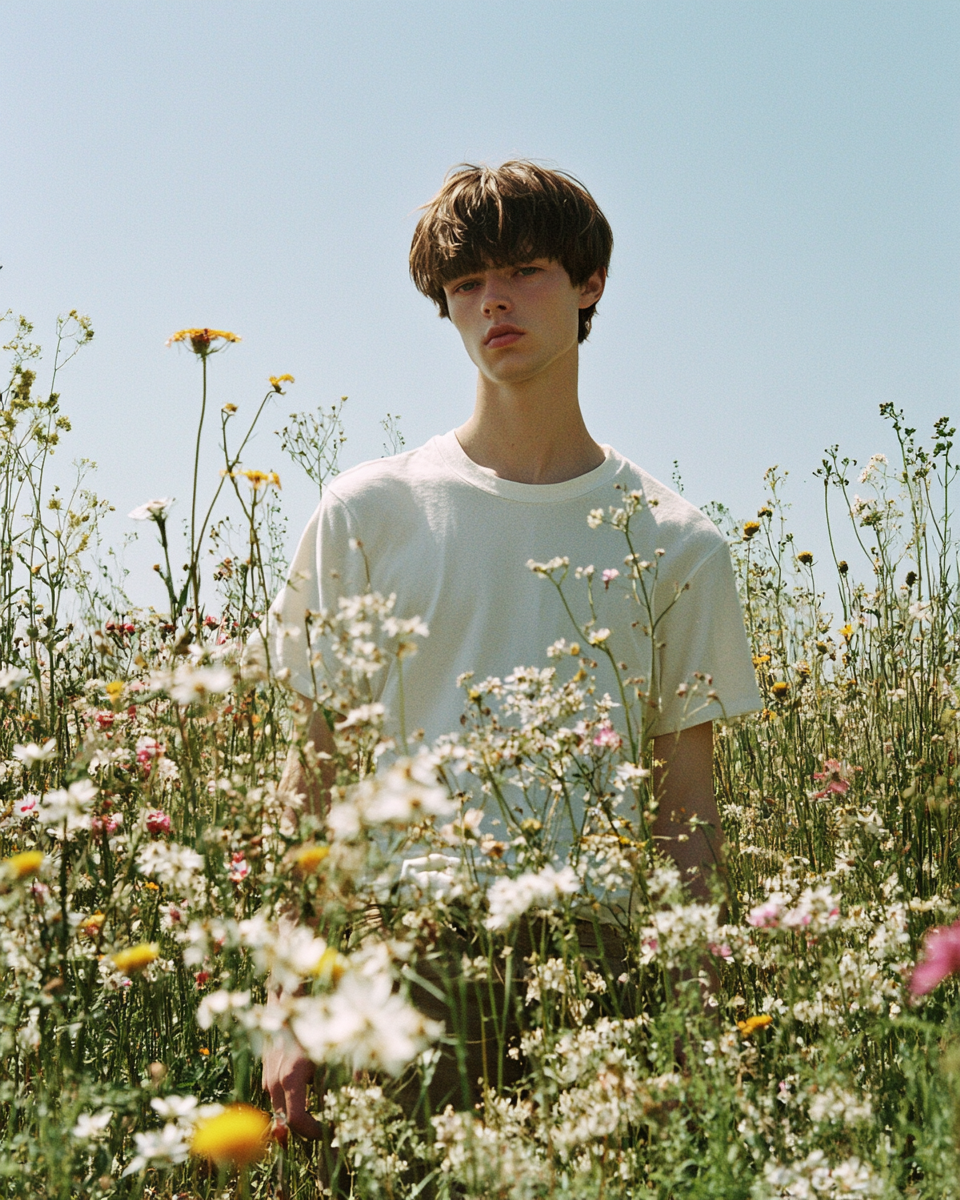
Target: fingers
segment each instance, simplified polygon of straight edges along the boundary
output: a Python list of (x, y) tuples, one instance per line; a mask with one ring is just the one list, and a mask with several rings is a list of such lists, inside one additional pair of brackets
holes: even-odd
[(294, 1132), (306, 1138), (316, 1139), (322, 1136), (322, 1125), (306, 1109), (307, 1088), (313, 1073), (312, 1064), (302, 1063), (307, 1069), (302, 1069), (299, 1062), (296, 1068), (284, 1081), (287, 1124)]
[(301, 1054), (292, 1054), (274, 1051), (266, 1054), (263, 1062), (262, 1085), (269, 1095), (274, 1112), (296, 1133), (306, 1138), (316, 1139), (322, 1135), (323, 1127), (307, 1110), (307, 1092), (314, 1073), (313, 1064)]

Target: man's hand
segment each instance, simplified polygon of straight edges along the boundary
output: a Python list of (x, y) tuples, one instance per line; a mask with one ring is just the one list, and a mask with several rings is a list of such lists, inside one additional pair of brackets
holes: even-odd
[(314, 1076), (314, 1066), (291, 1037), (287, 1036), (274, 1042), (263, 1056), (262, 1086), (269, 1095), (275, 1115), (282, 1118), (291, 1130), (303, 1137), (315, 1139), (321, 1136), (324, 1127), (307, 1110), (306, 1104), (308, 1087)]

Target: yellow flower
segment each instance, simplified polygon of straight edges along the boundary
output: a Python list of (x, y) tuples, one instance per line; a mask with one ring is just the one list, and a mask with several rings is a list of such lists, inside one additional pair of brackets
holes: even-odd
[(841, 628), (840, 633), (844, 640), (849, 641), (853, 634), (853, 626), (848, 623)]
[(789, 694), (790, 688), (789, 682), (779, 681), (773, 684), (771, 690), (775, 698), (780, 699), (784, 699)]
[(328, 947), (321, 956), (312, 973), (316, 978), (320, 979), (325, 983), (338, 983), (343, 976), (349, 965), (349, 960), (333, 948)]
[(750, 540), (761, 528), (759, 522), (750, 519), (749, 521), (745, 522), (743, 528), (743, 540)]
[(316, 870), (329, 854), (329, 847), (324, 845), (309, 845), (301, 848), (293, 855), (294, 864), (303, 871), (308, 873)]
[(105, 921), (105, 914), (101, 911), (97, 911), (86, 918), (80, 925), (80, 931), (88, 937), (92, 939), (98, 936)]
[(142, 970), (159, 957), (159, 948), (157, 944), (144, 942), (128, 948), (113, 955), (111, 960), (116, 968), (123, 974), (128, 975)]
[(260, 1110), (239, 1102), (229, 1106), (221, 1113), (198, 1124), (191, 1141), (191, 1152), (220, 1166), (232, 1165), (244, 1168), (256, 1162), (266, 1153), (271, 1122), (268, 1116)]
[(25, 851), (4, 859), (1, 864), (7, 876), (16, 879), (20, 879), (36, 874), (40, 869), (44, 860), (44, 854), (39, 851)]
[(211, 329), (207, 328), (191, 328), (178, 331), (167, 340), (167, 345), (189, 341), (190, 346), (194, 353), (203, 358), (225, 347), (214, 346), (214, 342), (235, 343), (241, 340), (239, 336), (229, 331)]
[(274, 486), (280, 491), (281, 485), (277, 472), (266, 472), (255, 470), (240, 470), (231, 472), (221, 472), (233, 478), (243, 477), (249, 481), (254, 491), (258, 491), (261, 487)]
[(753, 655), (753, 666), (761, 666), (770, 662), (771, 657), (769, 654)]
[(797, 554), (797, 561), (804, 565), (812, 565), (814, 560), (812, 552), (804, 551)]
[(764, 1028), (772, 1024), (773, 1019), (770, 1015), (764, 1014), (752, 1016), (743, 1021), (738, 1021), (737, 1026), (741, 1034), (745, 1038), (749, 1038), (756, 1030)]
[(104, 690), (111, 699), (115, 699), (121, 695), (124, 689), (124, 683), (119, 680), (113, 680), (105, 685)]
[(275, 391), (279, 394), (284, 394), (281, 385), (285, 382), (293, 384), (295, 380), (293, 376), (289, 374), (285, 374), (278, 376), (270, 376), (269, 381)]

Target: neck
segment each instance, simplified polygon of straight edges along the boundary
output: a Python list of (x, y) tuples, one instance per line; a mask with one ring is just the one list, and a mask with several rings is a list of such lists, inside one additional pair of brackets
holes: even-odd
[(455, 432), (462, 449), (477, 464), (492, 470), (500, 478), (528, 484), (548, 484), (562, 482), (583, 475), (599, 466), (604, 460), (603, 450), (591, 437), (584, 423), (578, 399), (578, 358), (575, 346), (572, 352), (532, 379), (518, 382), (500, 382), (479, 374), (474, 412), (468, 421)]

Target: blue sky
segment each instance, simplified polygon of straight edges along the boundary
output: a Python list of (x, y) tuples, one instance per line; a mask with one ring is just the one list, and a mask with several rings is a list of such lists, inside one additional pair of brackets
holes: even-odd
[[(581, 398), (591, 431), (667, 481), (677, 459), (688, 496), (698, 503), (718, 498), (746, 517), (763, 501), (762, 471), (774, 462), (789, 469), (800, 539), (815, 540), (820, 486), (809, 475), (833, 441), (862, 461), (891, 443), (877, 412), (882, 401), (903, 405), (921, 431), (958, 407), (960, 7), (952, 2), (713, 0), (482, 3), (370, 2), (40, 3), (5, 6), (0, 37), (0, 146), (6, 179), (0, 206), (0, 306), (29, 314), (46, 342), (57, 312), (76, 307), (92, 316), (98, 336), (60, 382), (75, 430), (60, 459), (83, 455), (99, 462), (97, 489), (118, 507), (111, 537), (131, 528), (125, 512), (153, 496), (176, 494), (185, 512), (199, 383), (193, 359), (163, 345), (172, 331), (194, 324), (235, 330), (245, 340), (213, 363), (213, 400), (252, 410), (270, 373), (291, 372), (298, 382), (271, 412), (247, 465), (281, 472), (292, 527), (305, 522), (313, 499), (271, 434), (288, 412), (348, 397), (346, 464), (382, 454), (381, 416), (399, 412), (408, 446), (461, 423), (470, 412), (474, 376), (457, 337), (408, 282), (405, 259), (416, 212), (453, 163), (524, 155), (564, 167), (584, 180), (609, 216), (616, 238), (612, 276), (582, 362)], [(203, 464), (211, 488), (219, 468), (212, 440)], [(147, 573), (135, 593), (160, 604)], [(130, 558), (138, 573), (154, 552), (146, 546)]]

